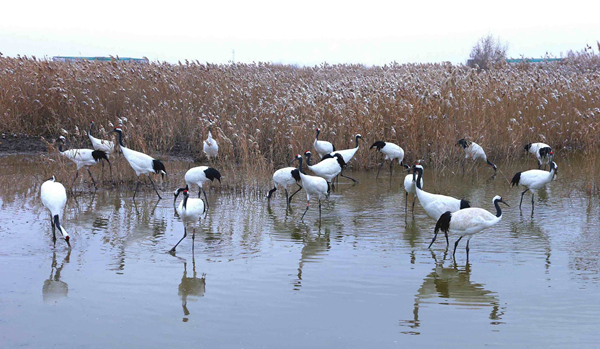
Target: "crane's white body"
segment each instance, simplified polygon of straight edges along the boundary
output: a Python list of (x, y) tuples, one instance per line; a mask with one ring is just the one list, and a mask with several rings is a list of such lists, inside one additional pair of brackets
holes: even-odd
[[(178, 214), (182, 221), (184, 226), (184, 235), (178, 242), (171, 250), (170, 252), (174, 253), (176, 250), (176, 248), (187, 235), (187, 228), (192, 226), (193, 230), (192, 240), (195, 241), (195, 229), (199, 222), (201, 216), (205, 211), (205, 205), (203, 199), (193, 199), (189, 198), (188, 191), (182, 188), (181, 189), (184, 193), (184, 198), (176, 209)], [(194, 243), (191, 248), (194, 249)]]
[(153, 165), (154, 158), (146, 154), (133, 150), (121, 145), (121, 150), (123, 154), (127, 161), (135, 172), (138, 177), (143, 174), (147, 175), (151, 173), (155, 173)]
[(282, 188), (286, 188), (297, 183), (292, 175), (292, 171), (298, 169), (294, 167), (284, 167), (275, 171), (272, 178), (275, 185), (278, 189)]
[(315, 139), (314, 143), (314, 147), (317, 153), (321, 158), (325, 155), (333, 152), (334, 147), (333, 147), (332, 143), (331, 143), (327, 141), (322, 141)]
[(481, 146), (474, 142), (471, 142), (470, 145), (465, 148), (464, 147), (465, 155), (465, 159), (467, 159), (471, 158), (474, 160), (478, 160), (480, 159), (487, 162), (487, 157), (485, 153), (485, 152)]
[(100, 150), (106, 153), (107, 157), (110, 157), (110, 154), (115, 151), (114, 150), (115, 144), (113, 141), (100, 139), (96, 138), (91, 135), (91, 129), (93, 125), (93, 121), (90, 126), (90, 131), (87, 133), (91, 143), (94, 150)]
[(203, 142), (203, 150), (206, 155), (208, 159), (215, 158), (217, 157), (219, 148), (217, 142), (212, 137), (211, 131), (209, 129), (208, 134), (208, 138), (204, 141)]
[[(404, 180), (405, 198), (405, 213), (407, 213), (408, 207), (408, 195), (411, 194), (413, 195), (412, 211), (414, 215), (414, 209), (415, 201), (417, 196), (416, 191), (416, 181), (413, 180), (413, 176), (414, 175), (410, 174), (406, 176), (405, 176)], [(422, 189), (423, 185), (423, 181), (421, 177), (420, 182), (420, 186)], [(405, 219), (406, 221), (406, 217), (405, 215)]]
[[(414, 182), (413, 180), (413, 176), (414, 175), (410, 174), (406, 176), (405, 175), (404, 184), (404, 188), (406, 193), (416, 195), (416, 189), (417, 189), (415, 180)], [(421, 188), (423, 188), (423, 180), (421, 177), (420, 184)]]
[(383, 154), (385, 155), (384, 161), (388, 160), (392, 161), (397, 160), (400, 165), (403, 161), (405, 153), (403, 149), (399, 146), (393, 143), (389, 142), (385, 142), (385, 146), (380, 149), (379, 151)]
[(328, 158), (314, 165), (308, 165), (309, 169), (318, 176), (324, 178), (327, 182), (331, 183), (333, 178), (340, 174), (342, 170), (342, 168), (336, 158)]
[(534, 211), (534, 202), (535, 192), (543, 187), (547, 184), (551, 182), (555, 176), (558, 168), (555, 162), (551, 161), (550, 164), (550, 171), (546, 171), (535, 169), (522, 172), (518, 172), (511, 181), (511, 186), (516, 186), (521, 185), (527, 187), (521, 194), (521, 198), (519, 207), (521, 208), (524, 195), (527, 191), (532, 190), (532, 218)]
[(119, 144), (124, 157), (135, 172), (138, 179), (133, 197), (134, 201), (140, 182), (139, 176), (143, 174), (147, 175), (159, 199), (162, 199), (151, 178), (150, 173), (160, 174), (164, 177), (167, 173), (164, 165), (161, 161), (157, 160), (146, 154), (127, 148), (123, 143), (122, 129), (116, 127), (113, 131), (118, 133), (119, 137)]
[(538, 142), (536, 143), (531, 143), (529, 148), (528, 151), (530, 154), (534, 155), (539, 159), (540, 159), (540, 155), (539, 150), (543, 148), (552, 148), (547, 144), (539, 142)]
[[(461, 200), (448, 196), (437, 194), (428, 193), (416, 186), (417, 177), (413, 182), (416, 193), (420, 204), (430, 218), (431, 217), (437, 221), (443, 213), (447, 211), (454, 212), (461, 209)], [(420, 165), (415, 166), (422, 171), (422, 166)], [(421, 181), (420, 185), (422, 185), (422, 176)]]
[(547, 144), (539, 142), (535, 143), (531, 143), (529, 147), (528, 152), (536, 157), (540, 166), (548, 164), (553, 160), (553, 156), (552, 154), (550, 155), (542, 156), (540, 150), (544, 148), (549, 148), (550, 152), (552, 151), (552, 148)]
[(502, 216), (498, 217), (485, 209), (472, 207), (470, 208), (466, 208), (458, 211), (452, 212), (452, 215), (449, 232), (458, 236), (466, 236), (470, 238), (475, 234), (498, 223), (501, 220)]
[(496, 174), (497, 166), (489, 161), (486, 154), (481, 146), (476, 143), (471, 141), (467, 141), (466, 139), (462, 139), (457, 142), (458, 146), (459, 145), (464, 149), (465, 153), (465, 159), (471, 158), (474, 160), (480, 160), (480, 159), (484, 161), (493, 168)]
[[(58, 216), (60, 221), (62, 221), (64, 209), (66, 205), (67, 200), (67, 196), (65, 188), (61, 183), (55, 181), (54, 176), (52, 179), (45, 181), (42, 185), (40, 190), (41, 196), (41, 200), (44, 206), (49, 210), (52, 217)], [(60, 232), (66, 239), (69, 235), (64, 228), (60, 224)]]
[(327, 197), (328, 189), (328, 183), (324, 178), (315, 176), (306, 175), (301, 172), (300, 171), (300, 175), (303, 187), (306, 192), (307, 196), (307, 201), (310, 201), (311, 197), (315, 196), (319, 201)]
[(342, 150), (334, 151), (330, 153), (332, 156), (336, 154), (340, 154), (344, 160), (345, 163), (348, 163), (355, 155), (359, 148), (358, 139), (363, 137), (359, 134), (357, 134), (355, 139), (356, 145), (354, 148), (351, 148)]
[(91, 155), (94, 150), (90, 149), (69, 149), (64, 151), (60, 152), (59, 151), (60, 155), (65, 157), (75, 163), (77, 167), (77, 171), (83, 167), (88, 167), (96, 164), (99, 162)]
[(542, 188), (552, 180), (554, 176), (554, 168), (550, 171), (545, 171), (541, 170), (533, 169), (521, 173), (520, 180), (518, 184), (526, 187), (531, 190), (537, 190)]
[(51, 179), (44, 182), (41, 187), (41, 199), (43, 204), (50, 212), (52, 216), (58, 215), (60, 219), (62, 219), (63, 213), (67, 200), (67, 196), (65, 188), (61, 183), (54, 181)]
[(185, 197), (180, 203), (177, 209), (178, 214), (186, 227), (195, 227), (199, 222), (201, 216), (205, 210), (204, 200), (197, 198), (187, 198), (186, 208), (184, 205)]
[(185, 173), (184, 180), (191, 190), (192, 184), (196, 184), (199, 188), (203, 188), (204, 183), (209, 181), (213, 181), (207, 177), (206, 172), (209, 168), (208, 166), (199, 166), (190, 169)]
[(314, 143), (313, 143), (315, 150), (319, 156), (321, 158), (327, 154), (329, 154), (335, 151), (334, 147), (331, 142), (318, 140), (319, 132), (320, 134), (320, 130), (318, 127), (316, 130), (316, 137)]
[(355, 148), (347, 149), (336, 151), (330, 153), (331, 155), (340, 154), (346, 163), (348, 163), (354, 156), (358, 150), (358, 147)]
[(466, 208), (453, 212), (445, 212), (436, 223), (435, 234), (430, 245), (434, 242), (439, 230), (445, 233), (448, 240), (448, 233), (459, 236), (455, 243), (453, 255), (454, 256), (459, 242), (463, 237), (467, 237), (466, 251), (468, 260), (469, 248), (469, 242), (472, 236), (498, 223), (502, 218), (502, 211), (498, 203), (503, 203), (507, 205), (500, 196), (495, 196), (492, 201), (496, 209), (495, 215), (486, 210), (479, 208)]

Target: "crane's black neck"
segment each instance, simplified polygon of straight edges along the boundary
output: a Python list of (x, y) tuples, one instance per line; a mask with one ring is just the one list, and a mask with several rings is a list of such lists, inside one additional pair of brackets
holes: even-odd
[(500, 199), (496, 199), (495, 201), (494, 199), (494, 205), (496, 209), (497, 213), (496, 212), (496, 217), (501, 217), (502, 215), (502, 210), (499, 205)]
[(302, 157), (298, 157), (300, 158), (297, 160), (299, 160), (298, 169), (300, 173), (304, 173), (303, 170), (303, 161)]
[(125, 147), (122, 141), (122, 131), (120, 130), (116, 131), (114, 131), (118, 133), (119, 138), (119, 142), (120, 146)]
[(361, 138), (357, 135), (355, 138), (355, 142), (356, 144), (355, 148), (358, 148), (359, 146), (359, 138)]
[(92, 136), (91, 135), (92, 128), (94, 124), (95, 123), (91, 122), (90, 127), (88, 132), (88, 136)]
[(418, 175), (416, 179), (416, 185), (418, 189), (422, 190), (421, 183), (422, 178), (423, 170), (422, 168), (415, 168), (413, 174), (413, 178), (414, 180), (415, 172), (418, 172)]
[(62, 233), (61, 225), (60, 224), (59, 215), (54, 215), (54, 223), (56, 227), (59, 231), (60, 232)]
[(309, 153), (305, 154), (305, 155), (307, 159), (307, 164), (309, 167), (312, 166), (311, 163), (311, 153)]
[(318, 140), (319, 135), (320, 131), (318, 128), (316, 131), (316, 140)]
[(187, 209), (187, 201), (189, 197), (189, 194), (188, 193), (184, 193), (183, 206), (184, 209)]
[(66, 140), (65, 140), (61, 138), (59, 140), (58, 148), (61, 153), (67, 150), (66, 148), (65, 150), (66, 144)]

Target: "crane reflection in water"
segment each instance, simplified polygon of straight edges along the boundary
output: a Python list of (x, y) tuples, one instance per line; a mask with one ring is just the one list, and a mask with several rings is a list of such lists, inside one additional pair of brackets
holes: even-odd
[(61, 272), (64, 266), (69, 263), (70, 259), (71, 249), (68, 249), (67, 254), (60, 265), (58, 267), (56, 252), (53, 252), (52, 262), (51, 267), (51, 272), (49, 277), (46, 281), (45, 279), (42, 290), (43, 296), (43, 301), (48, 304), (54, 304), (60, 301), (68, 296), (69, 287), (67, 283), (61, 280)]
[(443, 261), (438, 261), (433, 251), (430, 251), (435, 262), (435, 267), (425, 278), (415, 297), (413, 312), (413, 319), (400, 321), (400, 326), (408, 326), (414, 330), (403, 333), (410, 334), (421, 334), (415, 330), (419, 328), (421, 324), (420, 313), (421, 309), (424, 304), (443, 304), (474, 309), (490, 308), (489, 319), (491, 325), (497, 325), (502, 324), (502, 317), (506, 308), (500, 307), (500, 303), (496, 293), (485, 289), (485, 285), (471, 281), (471, 268), (469, 264), (464, 267), (459, 267), (454, 264), (449, 267), (444, 267), (443, 263), (449, 250), (445, 249)]
[(188, 297), (192, 295), (191, 301), (197, 301), (197, 298), (204, 297), (206, 286), (206, 275), (204, 272), (199, 279), (197, 274), (194, 255), (192, 253), (192, 262), (193, 276), (188, 278), (187, 265), (187, 260), (180, 257), (175, 257), (183, 261), (184, 270), (181, 281), (178, 288), (178, 294), (181, 298), (183, 312), (185, 316), (181, 321), (186, 322), (190, 319), (186, 316), (190, 315), (187, 305)]

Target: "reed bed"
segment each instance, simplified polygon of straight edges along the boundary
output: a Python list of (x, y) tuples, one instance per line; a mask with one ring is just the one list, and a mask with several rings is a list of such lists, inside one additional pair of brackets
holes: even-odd
[[(9, 135), (45, 136), (50, 142), (65, 131), (73, 146), (91, 147), (85, 135), (91, 119), (96, 122), (96, 137), (109, 138), (109, 131), (122, 120), (126, 145), (154, 156), (185, 155), (197, 161), (203, 161), (202, 144), (210, 125), (220, 147), (220, 165), (236, 164), (238, 171), (266, 173), (289, 162), (295, 154), (312, 148), (316, 126), (322, 129), (321, 138), (332, 142), (339, 149), (354, 147), (354, 135), (360, 132), (366, 141), (350, 165), (357, 170), (376, 166), (375, 151), (367, 148), (376, 140), (394, 141), (405, 149), (407, 162), (424, 158), (430, 166), (448, 166), (463, 156), (455, 144), (457, 140), (465, 137), (482, 145), (492, 160), (501, 164), (522, 156), (524, 143), (543, 141), (553, 146), (558, 158), (564, 153), (592, 154), (600, 144), (600, 56), (586, 51), (559, 62), (497, 66), (494, 70), (479, 72), (463, 65), (441, 64), (392, 64), (374, 67), (324, 64), (312, 67), (299, 67), (264, 63), (215, 65), (197, 62), (136, 64), (123, 62), (56, 62), (28, 57), (9, 58), (0, 56), (0, 132)], [(122, 180), (133, 179), (129, 170)]]

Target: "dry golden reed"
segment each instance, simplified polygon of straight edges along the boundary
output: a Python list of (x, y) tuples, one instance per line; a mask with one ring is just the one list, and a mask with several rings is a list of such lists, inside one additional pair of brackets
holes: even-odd
[(458, 139), (466, 137), (482, 145), (492, 161), (502, 163), (522, 154), (524, 143), (541, 141), (552, 145), (558, 154), (564, 151), (584, 153), (595, 151), (600, 144), (600, 60), (596, 54), (586, 54), (555, 62), (533, 64), (503, 65), (489, 71), (478, 72), (463, 65), (439, 64), (393, 64), (375, 67), (324, 64), (312, 67), (298, 67), (263, 63), (214, 65), (196, 62), (135, 64), (117, 61), (63, 63), (24, 57), (12, 58), (0, 57), (0, 131), (9, 134), (23, 134), (54, 139), (65, 129), (73, 145), (91, 147), (85, 136), (90, 120), (96, 121), (96, 137), (105, 138), (120, 117), (123, 122), (125, 141), (129, 147), (152, 154), (190, 154), (196, 159), (203, 158), (202, 147), (209, 125), (220, 146), (220, 161), (254, 170), (269, 171), (290, 161), (295, 154), (312, 148), (316, 127), (322, 127), (321, 138), (332, 142), (339, 149), (354, 147), (354, 134), (360, 133), (366, 141), (351, 164), (355, 169), (375, 166), (375, 152), (367, 150), (373, 141), (382, 140), (395, 142), (405, 149), (407, 162), (425, 158), (431, 166), (448, 165), (461, 156), (455, 144)]

